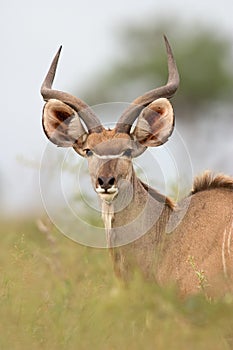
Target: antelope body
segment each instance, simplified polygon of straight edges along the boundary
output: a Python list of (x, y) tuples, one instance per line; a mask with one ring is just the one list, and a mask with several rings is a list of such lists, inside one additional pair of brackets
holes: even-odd
[[(200, 287), (211, 293), (224, 293), (232, 289), (233, 267), (233, 178), (223, 175), (212, 175), (208, 172), (195, 179), (192, 191), (189, 196), (176, 205), (169, 199), (142, 182), (135, 173), (131, 159), (140, 155), (149, 147), (156, 147), (165, 143), (173, 131), (174, 123), (173, 109), (168, 99), (173, 96), (179, 85), (179, 75), (170, 45), (165, 36), (165, 41), (167, 52), (169, 77), (166, 85), (150, 91), (134, 100), (122, 115), (113, 130), (106, 130), (90, 107), (83, 101), (67, 93), (51, 89), (60, 53), (60, 48), (53, 61), (41, 89), (42, 96), (46, 102), (43, 112), (43, 126), (46, 136), (58, 146), (71, 147), (79, 154), (87, 158), (92, 184), (102, 203), (102, 215), (106, 230), (107, 244), (110, 250), (116, 274), (125, 280), (129, 279), (135, 268), (140, 270), (145, 278), (155, 280), (161, 285), (175, 281), (179, 287), (182, 294), (197, 292)], [(131, 127), (136, 120), (136, 127)]]

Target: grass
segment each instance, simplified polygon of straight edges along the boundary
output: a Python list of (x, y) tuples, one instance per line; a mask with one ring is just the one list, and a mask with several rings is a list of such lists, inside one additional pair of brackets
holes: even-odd
[(32, 350), (43, 349), (58, 350), (63, 349), (94, 350), (116, 350), (131, 349), (135, 350), (166, 349), (209, 349), (214, 350), (231, 349), (233, 322), (233, 297), (227, 295), (224, 299), (210, 302), (201, 294), (181, 300), (173, 287), (160, 288), (155, 284), (144, 282), (138, 274), (127, 288), (122, 286), (114, 277), (110, 259), (107, 251), (80, 246), (66, 238), (52, 227), (48, 230), (39, 228), (35, 220), (1, 222), (0, 235), (1, 252), (0, 257), (0, 350), (28, 349)]

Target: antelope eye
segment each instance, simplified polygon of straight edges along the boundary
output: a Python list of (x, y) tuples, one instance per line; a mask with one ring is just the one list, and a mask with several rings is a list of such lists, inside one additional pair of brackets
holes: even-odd
[(85, 152), (86, 152), (86, 156), (89, 157), (93, 155), (93, 153), (90, 149), (86, 149)]
[(126, 157), (131, 157), (132, 153), (132, 149), (128, 149), (124, 151), (123, 155)]

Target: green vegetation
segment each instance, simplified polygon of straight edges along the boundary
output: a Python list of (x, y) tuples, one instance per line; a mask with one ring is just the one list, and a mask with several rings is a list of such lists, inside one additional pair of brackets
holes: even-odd
[(185, 300), (179, 298), (174, 288), (169, 287), (161, 289), (157, 285), (143, 282), (138, 275), (128, 287), (123, 287), (114, 277), (108, 252), (81, 246), (69, 240), (55, 230), (52, 226), (44, 228), (42, 223), (28, 222), (1, 222), (1, 245), (0, 266), (1, 270), (0, 287), (0, 349), (33, 349), (57, 349), (97, 349), (148, 349), (230, 349), (231, 336), (233, 327), (233, 298), (228, 296), (223, 300), (209, 302), (204, 296), (193, 296)]
[(210, 284), (208, 284), (208, 280), (203, 270), (200, 270), (198, 269), (193, 256), (189, 256), (188, 261), (188, 262), (191, 266), (197, 277), (199, 282), (198, 285), (198, 287), (202, 289), (204, 292), (205, 288)]

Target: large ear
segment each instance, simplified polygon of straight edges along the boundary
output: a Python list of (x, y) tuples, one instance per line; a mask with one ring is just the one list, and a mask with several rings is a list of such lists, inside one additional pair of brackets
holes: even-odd
[(71, 107), (64, 103), (60, 101), (55, 99), (50, 99), (45, 105), (43, 111), (43, 117), (42, 122), (44, 131), (49, 140), (58, 146), (63, 147), (74, 147), (75, 145), (75, 150), (82, 155), (82, 146), (86, 139), (88, 135), (83, 126), (81, 122), (77, 113)]
[(135, 128), (132, 134), (141, 145), (145, 147), (155, 147), (165, 143), (169, 137), (172, 133), (174, 126), (174, 115), (172, 106), (169, 101), (165, 98), (161, 98), (154, 101), (145, 108), (144, 108), (140, 114)]

